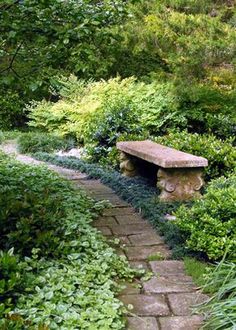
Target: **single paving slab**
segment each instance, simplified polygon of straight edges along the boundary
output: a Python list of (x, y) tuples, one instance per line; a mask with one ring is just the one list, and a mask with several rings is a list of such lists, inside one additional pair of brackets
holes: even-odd
[[(122, 255), (128, 259), (132, 267), (151, 271), (154, 273), (148, 281), (138, 281), (134, 284), (127, 283), (120, 294), (119, 299), (130, 308), (127, 314), (127, 330), (198, 330), (202, 322), (202, 316), (196, 315), (192, 315), (192, 306), (202, 302), (208, 298), (207, 296), (199, 293), (190, 276), (186, 275), (182, 261), (171, 260), (171, 254), (169, 249), (164, 243), (163, 238), (159, 236), (149, 223), (142, 218), (140, 214), (135, 211), (135, 209), (118, 197), (112, 189), (104, 185), (98, 180), (89, 180), (86, 175), (74, 170), (70, 170), (60, 167), (46, 164), (48, 167), (65, 178), (72, 181), (75, 185), (84, 190), (96, 200), (106, 199), (113, 205), (106, 209), (101, 217), (93, 222), (93, 226), (100, 230), (108, 240), (118, 238), (120, 242), (120, 246), (116, 249), (118, 254)], [(13, 143), (8, 143), (0, 147), (7, 153), (14, 153), (19, 161), (29, 164), (39, 165), (44, 163), (35, 160), (28, 156), (18, 154)]]

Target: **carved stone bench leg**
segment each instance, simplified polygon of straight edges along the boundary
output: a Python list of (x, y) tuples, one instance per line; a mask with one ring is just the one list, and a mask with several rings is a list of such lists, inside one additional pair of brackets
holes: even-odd
[(201, 197), (200, 190), (204, 183), (202, 176), (202, 168), (185, 168), (171, 169), (167, 169), (159, 168), (157, 175), (157, 187), (161, 188), (160, 201), (182, 201), (189, 200), (195, 198)]
[(133, 158), (127, 154), (123, 152), (121, 152), (120, 155), (120, 168), (123, 175), (131, 177), (136, 176), (138, 173), (135, 162)]

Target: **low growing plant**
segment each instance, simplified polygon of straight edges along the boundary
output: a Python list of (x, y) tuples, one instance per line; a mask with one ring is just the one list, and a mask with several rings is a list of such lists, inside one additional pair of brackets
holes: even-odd
[(203, 288), (206, 291), (211, 292), (211, 298), (201, 306), (197, 308), (198, 312), (204, 313), (206, 317), (206, 321), (203, 325), (202, 329), (220, 330), (230, 330), (235, 328), (236, 322), (236, 312), (235, 308), (236, 302), (236, 260), (234, 259), (228, 262), (223, 258), (221, 262), (215, 267), (214, 271), (209, 272), (207, 281)]
[[(2, 229), (0, 235), (0, 248), (4, 251), (0, 258), (0, 308), (1, 314), (0, 329), (77, 329), (124, 329), (123, 305), (116, 297), (119, 287), (117, 283), (123, 280), (132, 280), (135, 272), (129, 268), (128, 263), (124, 258), (117, 256), (113, 248), (109, 247), (104, 238), (91, 224), (102, 208), (101, 202), (96, 203), (83, 192), (74, 188), (70, 183), (44, 167), (23, 165), (0, 153), (0, 224)], [(9, 255), (10, 251), (14, 248), (17, 256)]]
[(51, 152), (59, 150), (65, 150), (69, 149), (73, 147), (75, 142), (73, 139), (65, 139), (56, 135), (45, 133), (33, 132), (29, 132), (20, 135), (17, 140), (18, 148), (19, 152), (24, 153), (33, 153), (38, 151), (47, 152)]
[(192, 207), (188, 208), (183, 205), (176, 211), (177, 225), (187, 238), (186, 243), (187, 247), (191, 250), (201, 252), (211, 260), (220, 260), (227, 250), (229, 256), (236, 257), (236, 209), (235, 205), (236, 195), (236, 176), (234, 175), (226, 179), (223, 177), (213, 181), (208, 185), (207, 190), (202, 199), (195, 201)]

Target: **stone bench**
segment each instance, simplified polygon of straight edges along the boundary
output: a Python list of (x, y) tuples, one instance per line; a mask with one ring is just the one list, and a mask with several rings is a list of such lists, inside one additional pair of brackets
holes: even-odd
[(200, 196), (200, 190), (204, 183), (202, 176), (203, 167), (208, 166), (208, 160), (202, 157), (196, 156), (167, 147), (148, 140), (143, 141), (117, 142), (117, 149), (121, 152), (120, 157), (120, 167), (123, 174), (131, 177), (137, 175), (138, 173), (137, 159), (141, 159), (150, 163), (158, 166), (157, 175), (157, 185), (161, 190), (160, 201), (175, 201), (188, 200)]

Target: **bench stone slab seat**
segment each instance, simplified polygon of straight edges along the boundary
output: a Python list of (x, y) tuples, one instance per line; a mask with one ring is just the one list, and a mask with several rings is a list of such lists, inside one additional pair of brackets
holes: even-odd
[(123, 174), (127, 176), (134, 176), (138, 174), (137, 159), (138, 158), (158, 166), (157, 179), (157, 185), (161, 190), (160, 200), (164, 201), (187, 200), (200, 196), (200, 190), (204, 183), (202, 176), (202, 169), (208, 165), (207, 159), (189, 154), (175, 149), (164, 146), (148, 140), (143, 141), (138, 141), (118, 142), (117, 147), (121, 153), (120, 158), (121, 162), (120, 167)]

